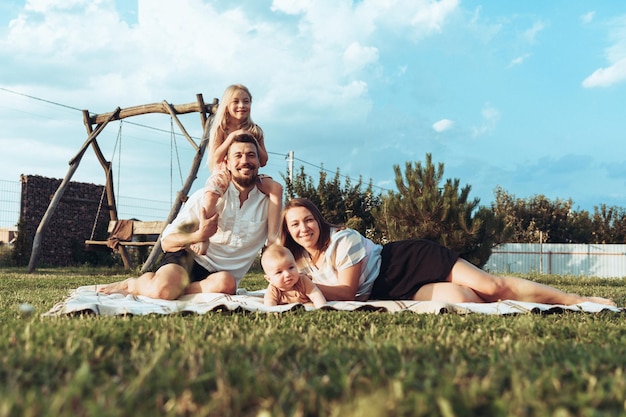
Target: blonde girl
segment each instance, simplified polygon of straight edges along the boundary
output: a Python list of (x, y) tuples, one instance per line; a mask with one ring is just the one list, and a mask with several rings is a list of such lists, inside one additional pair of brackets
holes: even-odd
[[(258, 144), (258, 156), (261, 167), (266, 166), (268, 159), (268, 154), (264, 142), (264, 135), (261, 127), (253, 122), (250, 116), (252, 100), (251, 92), (242, 84), (235, 84), (226, 88), (219, 105), (209, 132), (209, 149), (208, 164), (211, 174), (205, 185), (204, 206), (208, 218), (215, 214), (217, 201), (223, 194), (231, 181), (231, 175), (226, 166), (225, 159), (229, 147), (232, 141), (232, 133), (241, 130), (246, 130), (254, 136)], [(268, 219), (268, 242), (273, 242), (277, 241), (280, 215), (282, 208), (282, 186), (269, 177), (261, 176), (257, 185), (260, 191), (269, 196)], [(196, 252), (202, 255), (206, 253), (210, 241), (206, 241), (191, 248)]]

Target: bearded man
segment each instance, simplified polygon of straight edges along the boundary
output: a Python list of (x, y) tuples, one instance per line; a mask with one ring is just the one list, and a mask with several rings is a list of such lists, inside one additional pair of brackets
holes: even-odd
[[(238, 285), (267, 240), (268, 197), (257, 189), (259, 163), (257, 142), (252, 135), (243, 130), (232, 133), (233, 138), (226, 157), (228, 169), (231, 173), (231, 182), (223, 196), (218, 201), (216, 214), (207, 219), (203, 205), (203, 189), (197, 191), (190, 197), (173, 222), (166, 227), (161, 236), (161, 247), (165, 253), (156, 272), (148, 272), (137, 278), (131, 278), (102, 287), (98, 291), (105, 294), (117, 293), (148, 296), (154, 298), (173, 300), (184, 294), (207, 292), (234, 294)], [(205, 255), (197, 254), (197, 245), (209, 239), (210, 244)]]

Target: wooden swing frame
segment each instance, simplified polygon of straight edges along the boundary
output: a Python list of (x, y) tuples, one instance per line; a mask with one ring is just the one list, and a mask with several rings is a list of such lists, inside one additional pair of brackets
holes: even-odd
[[(31, 274), (35, 270), (41, 250), (41, 243), (47, 227), (87, 148), (91, 145), (98, 160), (104, 170), (106, 178), (105, 189), (110, 220), (118, 221), (117, 207), (113, 185), (112, 163), (106, 160), (97, 141), (98, 136), (110, 122), (140, 115), (155, 113), (169, 114), (176, 123), (181, 131), (196, 151), (188, 177), (179, 192), (164, 224), (169, 224), (177, 215), (182, 205), (187, 199), (188, 193), (196, 177), (205, 151), (208, 144), (208, 134), (209, 128), (218, 106), (218, 99), (214, 98), (212, 104), (205, 104), (202, 94), (196, 94), (196, 102), (178, 105), (173, 105), (165, 101), (122, 109), (118, 107), (113, 111), (108, 113), (91, 115), (87, 110), (83, 110), (83, 119), (88, 136), (76, 155), (69, 162), (70, 168), (55, 193), (38, 227), (34, 238), (28, 270)], [(177, 115), (199, 112), (204, 134), (199, 144), (189, 135)], [(150, 269), (156, 260), (161, 250), (160, 239), (160, 234), (141, 270), (142, 273)], [(125, 245), (121, 245), (119, 251), (125, 266), (128, 270), (133, 267)]]

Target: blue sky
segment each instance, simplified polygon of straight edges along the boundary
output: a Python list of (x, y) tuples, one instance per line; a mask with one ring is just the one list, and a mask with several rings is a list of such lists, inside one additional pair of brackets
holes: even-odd
[[(480, 198), (482, 206), (492, 203), (497, 185), (520, 198), (542, 194), (551, 199), (573, 199), (575, 209), (591, 210), (601, 203), (626, 207), (626, 110), (626, 11), (620, 2), (574, 1), (570, 0), (509, 2), (492, 1), (360, 0), (248, 0), (239, 2), (196, 0), (4, 0), (0, 6), (0, 179), (17, 181), (24, 174), (62, 178), (87, 135), (79, 108), (99, 114), (121, 108), (166, 100), (172, 104), (193, 103), (198, 92), (208, 101), (220, 97), (228, 84), (244, 83), (253, 93), (252, 118), (264, 128), (271, 162), (262, 171), (280, 180), (287, 167), (285, 155), (294, 150), (296, 170), (301, 165), (317, 181), (320, 166), (356, 179), (372, 180), (378, 190), (395, 190), (393, 165), (424, 160), (427, 152), (445, 165), (445, 176), (472, 186), (471, 196)], [(187, 174), (193, 151), (180, 135), (174, 144), (168, 115), (136, 117), (109, 127), (98, 139), (106, 157), (114, 160), (117, 195), (168, 201)], [(105, 175), (89, 149), (72, 180), (102, 184)], [(192, 136), (202, 135), (197, 115), (182, 118)], [(204, 167), (193, 189), (203, 184), (209, 172)]]

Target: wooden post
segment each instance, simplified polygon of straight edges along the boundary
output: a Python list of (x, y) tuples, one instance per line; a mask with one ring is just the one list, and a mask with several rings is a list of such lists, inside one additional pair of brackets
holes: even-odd
[[(112, 163), (106, 160), (100, 148), (96, 137), (91, 142), (92, 147), (105, 173), (105, 191), (107, 198), (107, 203), (109, 210), (109, 219), (116, 221), (118, 220), (118, 216), (114, 189), (114, 185), (112, 167)], [(132, 269), (133, 265), (132, 260), (128, 253), (128, 251), (125, 246), (120, 246), (118, 249), (124, 265), (128, 269)], [(93, 128), (90, 122), (89, 112), (87, 110), (83, 110), (83, 120), (88, 134), (92, 133)]]
[[(171, 209), (167, 219), (167, 224), (171, 223), (178, 214), (183, 202), (187, 200), (188, 194), (191, 187), (197, 176), (201, 162), (209, 140), (209, 136), (210, 126), (213, 120), (214, 113), (213, 110), (209, 117), (204, 130), (202, 139), (193, 160), (188, 177), (182, 188), (177, 194), (176, 201)], [(153, 265), (162, 251), (161, 248), (161, 234), (147, 259), (141, 269), (141, 273), (147, 272)]]
[[(37, 229), (34, 239), (28, 267), (29, 274), (33, 272), (37, 263), (41, 247), (42, 236), (64, 193), (83, 156), (87, 146), (91, 141), (95, 139), (108, 123), (113, 119), (117, 112), (113, 112), (108, 119), (103, 122), (95, 131), (91, 133), (85, 143), (81, 148), (80, 152), (70, 161), (70, 167), (66, 175), (53, 197)], [(119, 111), (119, 107), (116, 109)]]
[(163, 105), (168, 111), (172, 118), (177, 124), (179, 128), (183, 134), (187, 139), (195, 150), (198, 151), (198, 146), (188, 133), (182, 124), (177, 116), (173, 107), (173, 106), (166, 101), (164, 100), (162, 103)]

